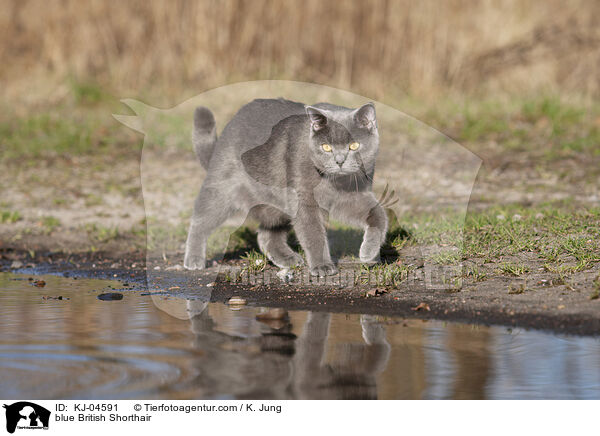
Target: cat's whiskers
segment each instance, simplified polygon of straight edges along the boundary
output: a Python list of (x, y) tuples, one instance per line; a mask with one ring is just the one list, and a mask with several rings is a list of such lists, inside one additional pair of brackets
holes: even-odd
[(372, 181), (368, 176), (367, 174), (362, 171), (360, 171), (355, 174), (360, 175), (361, 179), (361, 182), (366, 182), (367, 184)]

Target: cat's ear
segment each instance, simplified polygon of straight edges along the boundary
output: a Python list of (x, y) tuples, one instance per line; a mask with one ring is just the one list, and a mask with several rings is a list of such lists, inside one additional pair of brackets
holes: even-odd
[(314, 131), (318, 131), (326, 127), (327, 123), (327, 118), (325, 114), (317, 108), (310, 106), (306, 106), (305, 109), (311, 123), (311, 126)]
[(367, 103), (354, 111), (354, 121), (358, 127), (367, 129), (372, 130), (376, 128), (376, 116), (375, 107), (373, 103)]

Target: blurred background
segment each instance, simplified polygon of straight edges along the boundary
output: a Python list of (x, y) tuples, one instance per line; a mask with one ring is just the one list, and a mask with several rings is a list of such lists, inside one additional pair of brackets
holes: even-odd
[(98, 86), (111, 94), (134, 96), (151, 95), (170, 104), (210, 88), (238, 81), (262, 79), (283, 79), (313, 82), (342, 88), (390, 103), (402, 97), (438, 98), (449, 93), (474, 95), (529, 94), (541, 92), (593, 98), (600, 93), (600, 3), (593, 0), (558, 1), (498, 0), (399, 1), (393, 0), (341, 1), (280, 1), (258, 0), (152, 1), (136, 0), (125, 2), (95, 0), (87, 1), (2, 0), (0, 11), (0, 51), (2, 90), (5, 98), (31, 100), (42, 99), (61, 100), (66, 92), (60, 85), (72, 81)]

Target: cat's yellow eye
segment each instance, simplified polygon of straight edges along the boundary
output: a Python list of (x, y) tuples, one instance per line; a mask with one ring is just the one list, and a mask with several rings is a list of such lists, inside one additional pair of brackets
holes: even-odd
[(325, 144), (327, 143), (323, 144), (322, 143), (322, 147), (325, 152), (331, 152), (332, 150), (332, 148), (330, 144)]
[(358, 142), (354, 142), (349, 145), (349, 149), (354, 151), (358, 149), (360, 145)]

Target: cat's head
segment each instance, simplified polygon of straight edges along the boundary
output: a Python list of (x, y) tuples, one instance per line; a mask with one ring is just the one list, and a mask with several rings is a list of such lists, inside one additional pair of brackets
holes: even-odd
[(373, 175), (379, 143), (375, 107), (371, 102), (356, 109), (352, 109), (330, 106), (307, 106), (306, 111), (310, 125), (309, 144), (312, 161), (321, 172), (329, 176), (342, 176), (356, 174)]

